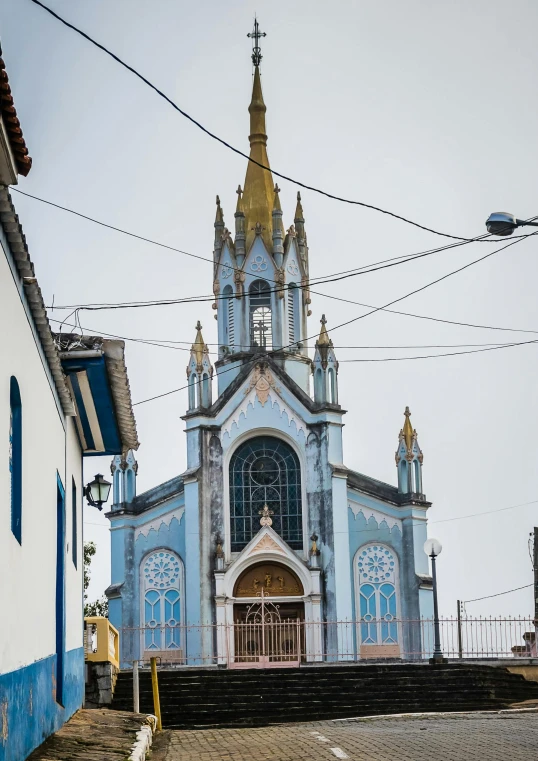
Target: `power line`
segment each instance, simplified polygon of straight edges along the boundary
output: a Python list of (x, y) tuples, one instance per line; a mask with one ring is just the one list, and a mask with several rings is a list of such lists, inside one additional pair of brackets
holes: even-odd
[(535, 585), (532, 583), (527, 585), (516, 588), (499, 593), (494, 594), (486, 596), (479, 598), (475, 598), (471, 600), (462, 601), (464, 605), (471, 602), (478, 601), (488, 599), (495, 597), (500, 596), (531, 587)]
[[(384, 307), (377, 307), (341, 297), (316, 291), (308, 286), (311, 293), (330, 299), (365, 307), (377, 311), (385, 311), (389, 313), (412, 317), (418, 319), (428, 320), (446, 324), (473, 328), (513, 332), (538, 333), (538, 331), (476, 324), (462, 322), (388, 309)], [(211, 259), (190, 253), (182, 250), (130, 232), (88, 216), (68, 208), (22, 191), (16, 188), (10, 188), (21, 194), (79, 217), (126, 235), (137, 238), (145, 242), (212, 263)], [(416, 255), (409, 255), (409, 258), (420, 256), (424, 253), (437, 253), (448, 249), (460, 244), (450, 244), (450, 245)], [(66, 309), (92, 305), (78, 305), (58, 306), (54, 305), (48, 308)], [(535, 233), (512, 237), (512, 241), (526, 239)], [(206, 299), (200, 297), (199, 301), (213, 301), (216, 297), (208, 295)], [(179, 300), (163, 300), (163, 303), (179, 303)], [(190, 302), (194, 303), (191, 298), (182, 300), (186, 303)], [(396, 260), (404, 257), (395, 257)], [(480, 240), (476, 237), (475, 242)], [(391, 259), (383, 261), (394, 261)], [(364, 265), (366, 267), (375, 265)]]
[[(311, 286), (334, 282), (391, 267), (475, 242), (490, 238), (490, 234), (485, 234), (472, 239), (466, 240), (419, 252), (390, 258), (349, 270), (330, 274), (311, 279), (307, 285), (290, 284), (280, 285), (269, 292), (279, 292), (293, 288), (301, 290), (310, 289), (312, 293), (330, 298), (338, 298), (330, 295), (311, 290)], [(147, 243), (221, 267), (229, 267), (227, 263), (216, 263), (211, 259), (140, 235), (99, 220), (77, 211), (26, 192), (16, 188), (11, 188), (17, 193), (81, 218), (85, 220)], [(227, 300), (229, 296), (215, 296), (211, 294), (205, 294), (201, 296), (194, 296), (172, 299), (156, 299), (144, 301), (92, 303), (88, 304), (66, 305), (53, 305), (57, 309), (84, 309), (90, 311), (95, 311), (104, 309), (135, 308), (192, 303)], [(513, 240), (530, 237), (531, 233), (511, 239)], [(234, 271), (243, 271), (239, 268), (230, 267)], [(277, 283), (270, 278), (264, 278), (269, 282)]]
[(345, 198), (328, 192), (307, 184), (277, 171), (266, 166), (232, 145), (211, 131), (181, 108), (161, 90), (132, 66), (128, 64), (105, 46), (98, 42), (85, 32), (68, 21), (39, 0), (30, 0), (40, 7), (64, 25), (74, 31), (110, 57), (138, 78), (155, 92), (184, 117), (210, 137), (238, 155), (265, 170), (286, 181), (336, 201), (369, 209), (397, 219), (413, 226), (440, 236), (467, 242), (472, 239), (443, 233), (413, 221), (395, 213), (367, 203)]
[(538, 500), (534, 500), (532, 501), (498, 509), (491, 510), (483, 512), (477, 513), (461, 516), (457, 516), (450, 518), (433, 521), (429, 521), (429, 523), (442, 523), (455, 521), (465, 519), (477, 517), (514, 509), (535, 504), (537, 504)]
[(452, 356), (463, 355), (485, 352), (513, 347), (538, 343), (538, 339), (528, 341), (499, 345), (486, 348), (463, 351), (438, 354), (407, 357), (370, 358), (356, 358), (339, 360), (339, 362), (360, 363), (389, 362), (396, 361), (403, 361), (427, 359)]
[[(484, 344), (490, 348), (465, 351), (410, 357), (368, 358), (362, 359), (358, 358), (338, 360), (341, 362), (380, 362), (414, 360), (453, 356), (476, 353), (483, 351), (506, 348), (534, 343), (538, 342), (538, 340), (507, 344)], [(135, 342), (153, 346), (160, 348), (190, 352), (190, 348), (182, 346), (168, 345), (176, 342), (168, 342), (163, 339), (146, 339), (123, 336), (89, 328), (86, 328), (86, 332), (105, 336), (122, 340)], [(397, 346), (392, 346), (334, 347), (340, 349), (344, 348), (377, 349), (383, 349), (388, 348), (397, 349), (420, 348), (443, 348), (436, 344), (429, 347)], [(77, 329), (81, 329), (79, 324), (74, 325), (49, 318), (49, 321)], [(210, 355), (216, 356), (218, 352), (209, 352)], [(469, 346), (465, 344), (461, 346)]]
[[(446, 279), (451, 276), (458, 273), (471, 266), (478, 263), (495, 254), (522, 241), (520, 239), (511, 242), (492, 252), (457, 269), (450, 272), (443, 276), (388, 303), (381, 307), (371, 310), (371, 311), (331, 328), (331, 332), (365, 318), (402, 300)], [(134, 403), (133, 406), (139, 405), (144, 403), (168, 396), (188, 388), (188, 384), (186, 385), (154, 396)], [(246, 362), (243, 366), (259, 361), (259, 356)], [(225, 370), (221, 370), (220, 376), (237, 368), (232, 367)], [(289, 344), (288, 346), (283, 347), (278, 351), (281, 351), (294, 344)], [(311, 336), (302, 340), (306, 341), (317, 336)], [(268, 352), (269, 355), (275, 352)], [(201, 379), (196, 382), (200, 383)]]
[[(127, 341), (131, 341), (145, 344), (161, 348), (191, 352), (192, 341), (182, 341), (154, 338), (129, 337), (91, 328), (85, 328), (84, 332), (91, 335), (95, 334)], [(491, 343), (467, 344), (410, 345), (381, 345), (333, 346), (334, 349), (340, 351), (344, 349), (377, 350), (394, 349), (399, 350), (410, 349), (433, 348), (454, 348), (477, 347), (489, 346), (493, 347), (502, 348), (517, 344), (500, 344), (496, 342)], [(62, 325), (76, 329), (80, 329), (80, 325), (54, 319), (49, 317), (49, 321)], [(235, 348), (248, 350), (252, 349), (251, 345), (240, 345), (234, 344)], [(218, 346), (218, 343), (210, 343), (206, 342), (206, 346)], [(209, 352), (210, 355), (217, 356), (219, 352)], [(342, 362), (349, 362), (355, 360), (339, 360)], [(431, 355), (434, 356), (446, 356), (444, 355)], [(184, 346), (180, 346), (176, 344), (184, 344)]]

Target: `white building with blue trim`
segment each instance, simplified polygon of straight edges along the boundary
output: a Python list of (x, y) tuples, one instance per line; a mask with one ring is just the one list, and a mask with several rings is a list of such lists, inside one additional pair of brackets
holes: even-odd
[[(133, 456), (114, 459), (114, 503), (110, 514), (112, 537), (112, 579), (108, 592), (111, 622), (122, 632), (122, 664), (154, 654), (186, 664), (255, 664), (264, 653), (253, 629), (247, 642), (239, 636), (263, 597), (281, 621), (305, 623), (301, 641), (285, 645), (300, 650), (300, 660), (315, 661), (331, 658), (401, 657), (422, 652), (420, 618), (432, 615), (432, 588), (427, 557), (423, 551), (429, 505), (422, 487), (422, 455), (407, 410), (396, 453), (398, 486), (383, 483), (344, 466), (342, 434), (345, 413), (338, 392), (339, 365), (324, 319), (312, 356), (309, 347), (309, 251), (300, 195), (291, 226), (285, 231), (279, 196), (268, 167), (265, 113), (260, 74), (256, 64), (250, 107), (250, 157), (243, 190), (239, 187), (233, 233), (226, 227), (219, 197), (215, 222), (213, 287), (218, 328), (218, 359), (213, 366), (199, 323), (188, 366), (188, 409), (184, 417), (187, 441), (187, 464), (181, 475), (144, 493), (136, 495), (136, 463)], [(355, 622), (347, 632), (335, 622)], [(278, 662), (277, 652), (264, 655)]]
[(0, 603), (0, 761), (22, 761), (83, 704), (85, 683), (83, 636), (83, 457), (116, 455), (138, 446), (125, 363), (123, 342), (70, 335), (56, 336), (51, 330), (25, 236), (8, 189), (31, 165), (22, 137), (2, 59), (0, 60), (0, 317), (4, 327), (0, 368)]

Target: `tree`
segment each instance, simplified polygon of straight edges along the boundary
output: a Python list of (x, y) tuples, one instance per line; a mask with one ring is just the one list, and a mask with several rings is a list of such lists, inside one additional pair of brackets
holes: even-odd
[(90, 541), (84, 544), (84, 580), (83, 584), (84, 588), (84, 617), (95, 616), (108, 617), (108, 600), (104, 595), (99, 599), (90, 603), (87, 602), (87, 591), (90, 581), (90, 568), (92, 560), (97, 551), (95, 543)]

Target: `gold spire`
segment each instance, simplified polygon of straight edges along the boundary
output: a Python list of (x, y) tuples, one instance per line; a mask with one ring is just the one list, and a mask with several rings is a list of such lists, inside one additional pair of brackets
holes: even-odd
[(410, 422), (410, 416), (411, 414), (408, 406), (406, 406), (404, 414), (405, 416), (405, 420), (402, 432), (406, 445), (408, 451), (411, 451), (414, 432), (412, 426)]
[(316, 344), (318, 347), (327, 346), (331, 345), (331, 341), (329, 338), (326, 328), (326, 319), (324, 313), (320, 322), (322, 326), (321, 328), (319, 337)]
[(200, 366), (202, 365), (204, 352), (207, 351), (207, 347), (205, 345), (201, 331), (202, 326), (199, 320), (196, 325), (196, 329), (197, 331), (195, 341), (192, 346), (191, 351), (195, 354), (197, 365)]
[(250, 157), (254, 161), (249, 161), (245, 179), (243, 197), (243, 206), (246, 218), (246, 247), (248, 251), (256, 235), (255, 228), (257, 224), (261, 225), (261, 234), (269, 252), (272, 247), (271, 222), (274, 194), (274, 184), (270, 170), (262, 169), (260, 165), (269, 168), (269, 161), (267, 153), (267, 138), (265, 120), (266, 107), (263, 98), (259, 68), (256, 64), (254, 74), (252, 97), (249, 107), (250, 119)]

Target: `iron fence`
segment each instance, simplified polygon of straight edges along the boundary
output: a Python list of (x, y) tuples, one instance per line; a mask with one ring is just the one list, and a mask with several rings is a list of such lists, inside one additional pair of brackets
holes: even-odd
[[(320, 622), (295, 620), (271, 620), (229, 624), (127, 627), (120, 629), (121, 661), (124, 666), (136, 660), (147, 665), (151, 656), (157, 656), (163, 666), (200, 666), (221, 665), (237, 668), (297, 666), (304, 663), (326, 662), (331, 663), (371, 660), (427, 660), (432, 656), (434, 641), (434, 619), (398, 619), (387, 616), (380, 619), (362, 619), (358, 621)], [(537, 656), (534, 622), (530, 617), (514, 617), (504, 618), (480, 617), (476, 618), (440, 618), (441, 643), (444, 657), (450, 659), (491, 659)]]

